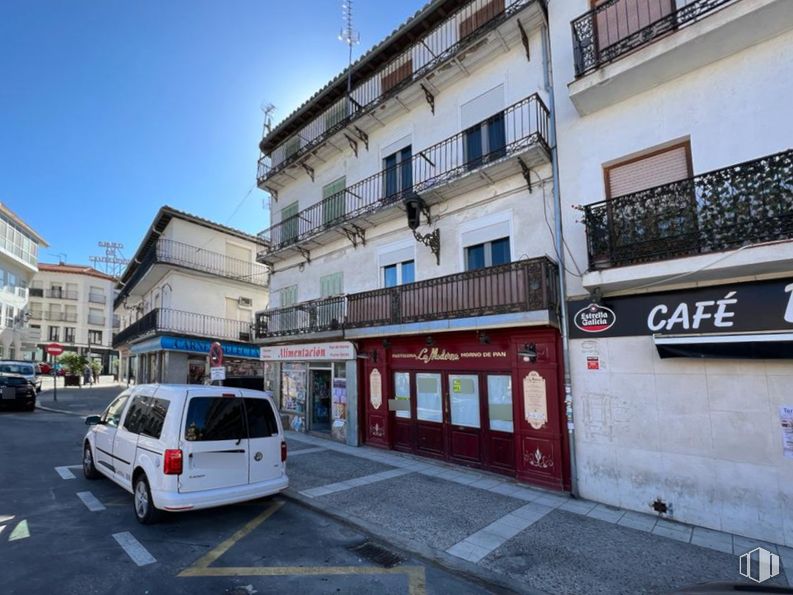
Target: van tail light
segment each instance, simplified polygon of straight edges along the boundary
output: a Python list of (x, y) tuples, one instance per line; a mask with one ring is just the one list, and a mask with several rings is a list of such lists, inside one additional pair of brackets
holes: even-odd
[(286, 442), (282, 440), (281, 445), (281, 463), (286, 462), (287, 458), (287, 446)]
[(183, 470), (183, 457), (182, 450), (178, 449), (166, 449), (164, 453), (164, 465), (163, 470), (165, 475), (181, 475)]

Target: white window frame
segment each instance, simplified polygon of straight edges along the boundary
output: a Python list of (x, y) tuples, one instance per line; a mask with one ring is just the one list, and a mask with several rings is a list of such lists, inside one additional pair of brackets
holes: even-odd
[[(385, 267), (398, 264), (398, 284), (401, 285), (401, 263), (412, 260), (414, 263), (414, 273), (415, 281), (419, 281), (416, 253), (416, 242), (412, 240), (405, 240), (381, 246), (377, 251), (375, 258), (379, 279), (378, 284), (378, 288), (385, 288), (384, 271)], [(410, 257), (406, 257), (409, 252)]]
[[(516, 258), (513, 210), (509, 210), (493, 213), (462, 224), (458, 227), (458, 242), (460, 247), (459, 256), (459, 271), (466, 271), (466, 248), (504, 238), (504, 226), (499, 224), (507, 223), (511, 261), (515, 262)], [(472, 232), (480, 232), (476, 237), (472, 237)], [(485, 229), (492, 226), (494, 229), (485, 231)], [(469, 239), (465, 239), (468, 234)]]

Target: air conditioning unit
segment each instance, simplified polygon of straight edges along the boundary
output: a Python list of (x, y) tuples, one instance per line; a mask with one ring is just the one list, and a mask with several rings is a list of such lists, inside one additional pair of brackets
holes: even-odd
[(253, 303), (251, 298), (243, 297), (239, 297), (238, 302), (239, 306), (242, 307), (252, 307)]

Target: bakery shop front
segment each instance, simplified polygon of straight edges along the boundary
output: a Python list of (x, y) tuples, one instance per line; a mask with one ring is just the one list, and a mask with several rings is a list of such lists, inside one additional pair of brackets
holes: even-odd
[(512, 476), (522, 481), (557, 490), (569, 490), (569, 460), (562, 380), (561, 342), (558, 331), (547, 327), (537, 330), (526, 328), (494, 329), (361, 340), (358, 345), (359, 384), (362, 388), (361, 411), (363, 440), (369, 445), (416, 454)]

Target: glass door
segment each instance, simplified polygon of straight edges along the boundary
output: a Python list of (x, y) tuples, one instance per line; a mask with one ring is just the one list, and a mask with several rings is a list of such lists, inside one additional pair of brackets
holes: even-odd
[(413, 449), (414, 437), (414, 423), (412, 411), (411, 388), (411, 374), (408, 372), (395, 372), (393, 376), (394, 384), (393, 394), (396, 405), (393, 422), (394, 448), (409, 451)]
[(481, 462), (481, 411), (479, 383), (479, 374), (448, 374), (448, 395), (450, 416), (449, 441), (449, 455), (453, 458), (474, 462)]
[(442, 379), (441, 373), (416, 373), (416, 406), (417, 450), (428, 454), (445, 455), (445, 444)]
[(489, 431), (487, 435), (486, 450), (486, 461), (488, 466), (497, 470), (511, 471), (515, 468), (513, 407), (512, 376), (507, 373), (502, 374), (488, 374), (486, 386)]

